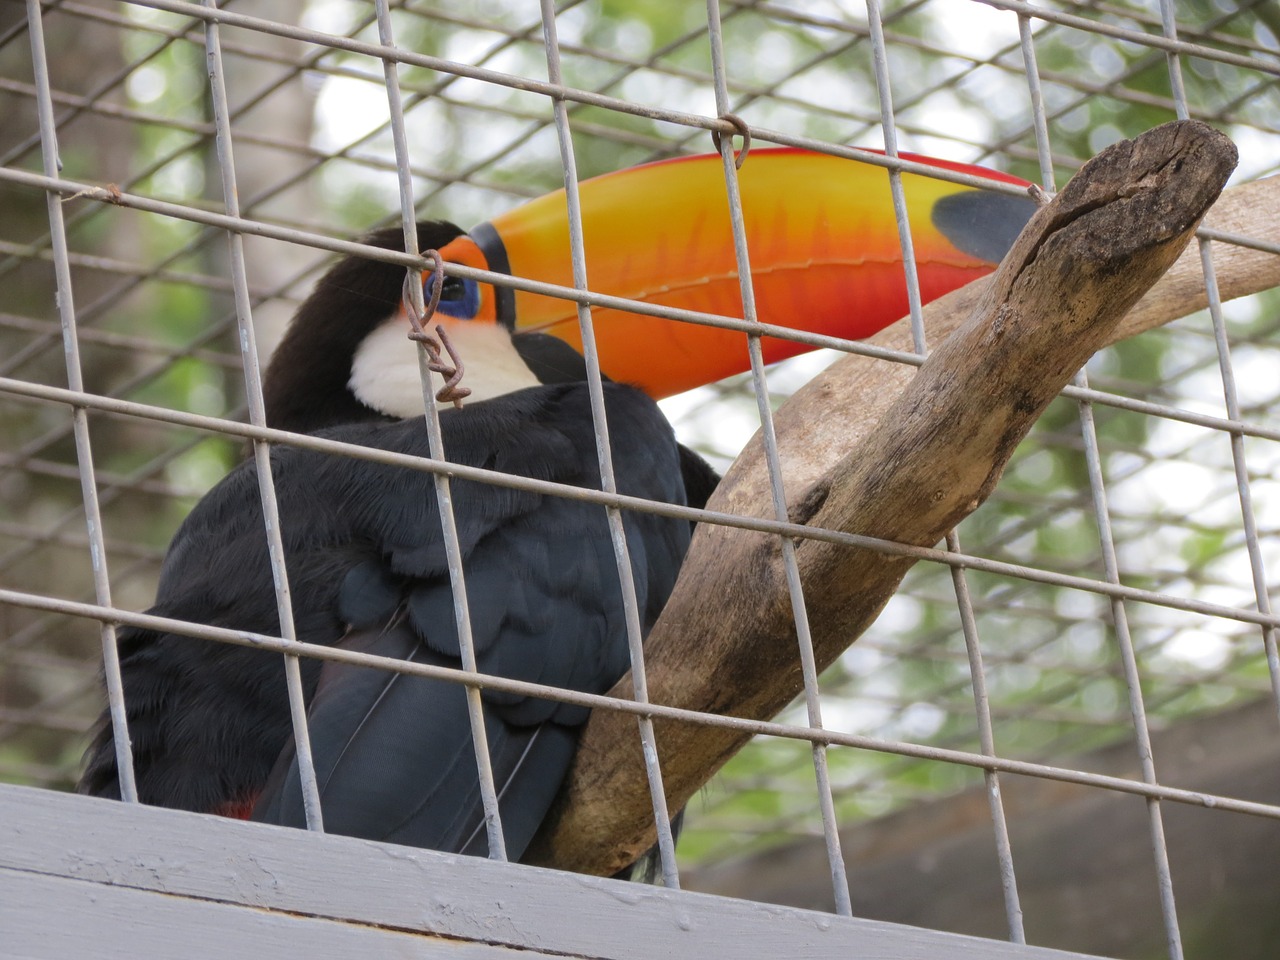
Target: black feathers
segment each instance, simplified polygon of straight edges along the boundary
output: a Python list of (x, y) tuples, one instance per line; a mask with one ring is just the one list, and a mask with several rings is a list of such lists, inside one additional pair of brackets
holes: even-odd
[[(432, 474), (278, 445), (270, 453), (298, 640), (427, 664), (460, 668), (461, 651)], [(456, 478), (451, 483), (478, 666), (485, 673), (580, 691), (604, 692), (628, 669), (629, 659), (622, 594), (605, 508), (597, 504)], [(120, 633), (121, 667), (140, 798), (147, 803), (301, 826), (305, 821), (281, 655), (127, 628)], [(453, 682), (303, 658), (303, 681), (325, 825), (334, 832), (462, 852), (487, 852), (465, 688)], [(397, 313), (405, 268), (349, 258), (328, 271), (300, 310), (267, 371), (265, 397), (270, 425), (411, 456), (428, 457), (427, 431), (422, 419), (395, 420), (364, 406), (349, 388), (353, 358), (365, 337)], [(571, 348), (525, 337), (529, 365), (546, 384), (440, 413), (446, 455), (451, 462), (578, 487), (600, 489), (596, 442), (584, 367)], [(235, 469), (198, 504), (175, 535), (162, 571), (154, 614), (276, 636), (280, 630), (254, 462)], [(481, 694), (489, 752), (500, 800), (508, 857), (519, 858), (544, 816), (571, 762), (585, 708), (487, 689)], [(606, 383), (604, 393), (619, 492), (658, 501), (701, 505), (718, 478), (699, 458), (679, 446), (654, 402), (632, 388)], [(690, 538), (690, 523), (627, 510), (623, 516), (643, 630), (648, 632), (669, 594)], [(116, 756), (105, 722), (88, 751), (82, 792), (119, 796)], [(420, 247), (441, 247), (460, 233), (452, 224), (419, 224)], [(401, 250), (399, 228), (374, 234), (367, 243)]]
[[(307, 433), (338, 424), (385, 418), (361, 404), (347, 388), (353, 355), (364, 338), (399, 309), (406, 272), (405, 267), (368, 259), (346, 258), (327, 270), (293, 319), (264, 374), (264, 396), (268, 423), (275, 428)], [(455, 224), (432, 221), (418, 224), (419, 249), (440, 248), (463, 233)], [(400, 251), (404, 249), (402, 228), (398, 226), (375, 232), (361, 239), (366, 245)]]
[[(279, 447), (271, 454), (300, 639), (458, 667), (459, 649), (432, 477), (430, 473)], [(481, 671), (579, 690), (603, 692), (628, 668), (622, 599), (603, 506), (454, 479), (453, 498), (466, 572), (476, 653)], [(450, 683), (304, 660), (327, 829), (448, 849), (484, 850), (474, 758), (462, 688)], [(139, 786), (144, 802), (202, 810), (222, 809), (258, 795), (291, 739), (280, 657), (178, 637), (125, 631), (121, 647), (131, 728), (137, 745)], [(245, 463), (209, 493), (180, 528), (165, 565), (156, 611), (168, 616), (271, 634), (279, 629), (253, 463)], [(598, 490), (595, 444), (585, 383), (531, 389), (441, 415), (446, 448), (454, 461)], [(491, 756), (503, 802), (510, 857), (518, 857), (560, 785), (585, 709), (491, 692), (485, 694)], [(684, 502), (679, 453), (668, 426), (650, 400), (630, 388), (607, 384), (605, 393), (621, 492), (674, 503)], [(669, 593), (690, 535), (687, 523), (629, 512), (624, 516), (642, 617), (647, 631)], [(414, 420), (341, 426), (322, 435), (407, 454), (427, 455), (426, 427)], [(291, 751), (280, 762), (255, 818), (302, 825), (301, 796)], [(82, 788), (96, 794), (115, 794), (114, 759), (106, 732), (96, 742)]]

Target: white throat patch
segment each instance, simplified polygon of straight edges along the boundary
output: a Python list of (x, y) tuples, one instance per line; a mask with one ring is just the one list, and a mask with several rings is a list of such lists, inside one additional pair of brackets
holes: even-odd
[[(392, 417), (405, 418), (424, 415), (425, 411), (418, 359), (418, 345), (408, 338), (409, 326), (403, 316), (397, 315), (374, 330), (361, 342), (354, 356), (348, 386), (359, 400), (367, 406)], [(461, 385), (470, 388), (469, 402), (486, 400), (540, 383), (518, 354), (507, 330), (494, 323), (448, 322), (447, 330), (454, 347), (462, 358), (465, 370)], [(437, 407), (452, 406), (438, 403)]]

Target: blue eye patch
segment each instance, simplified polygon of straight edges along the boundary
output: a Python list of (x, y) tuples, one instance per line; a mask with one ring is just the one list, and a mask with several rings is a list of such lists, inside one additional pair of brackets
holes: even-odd
[[(481, 300), (479, 286), (474, 280), (446, 275), (443, 282), (441, 297), (437, 310), (446, 315), (461, 319), (473, 319), (479, 311)], [(430, 300), (430, 276), (424, 281), (424, 300)]]

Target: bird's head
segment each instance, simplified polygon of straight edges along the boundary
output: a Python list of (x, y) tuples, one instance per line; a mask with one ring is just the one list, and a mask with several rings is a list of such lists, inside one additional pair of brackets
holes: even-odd
[[(424, 401), (417, 344), (408, 337), (412, 329), (403, 301), (405, 267), (361, 257), (346, 257), (328, 270), (296, 313), (263, 378), (267, 420), (273, 427), (308, 432), (347, 422), (423, 415)], [(498, 320), (493, 286), (458, 277), (445, 277), (440, 302), (429, 324), (443, 326), (465, 364), (465, 383), (474, 402), (540, 383), (513, 345), (511, 330)], [(473, 242), (455, 225), (435, 220), (418, 223), (419, 250), (450, 248), (449, 260), (483, 268), (488, 264)], [(391, 250), (404, 250), (402, 227), (380, 230), (364, 239), (365, 244)]]

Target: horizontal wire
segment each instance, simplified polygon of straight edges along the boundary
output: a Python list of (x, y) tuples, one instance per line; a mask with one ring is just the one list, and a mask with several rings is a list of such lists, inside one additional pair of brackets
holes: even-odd
[[(100, 115), (157, 124), (207, 137), (210, 124), (151, 114), (67, 93), (55, 93), (55, 101)], [(260, 62), (303, 68), (308, 72), (381, 84), (380, 75), (343, 65), (312, 63), (276, 52), (226, 44), (223, 49)], [(732, 84), (732, 91), (755, 98), (768, 96), (772, 101), (834, 117), (848, 117), (868, 125), (878, 121), (871, 112), (861, 116), (851, 110), (817, 105), (739, 80)], [(435, 101), (460, 108), (538, 122), (545, 126), (545, 112), (523, 111), (508, 104), (496, 105), (439, 95), (428, 85), (402, 81), (403, 89), (428, 94)], [(623, 129), (575, 120), (575, 130), (619, 142), (642, 146), (664, 156), (681, 144)], [(599, 59), (629, 67), (624, 78), (643, 68), (692, 83), (709, 82), (709, 75), (692, 69), (629, 58), (616, 53), (598, 51), (607, 54)], [(324, 161), (335, 157), (309, 144), (247, 131), (237, 132), (237, 141), (279, 150)], [(65, 3), (60, 7), (66, 14), (170, 37), (170, 32), (157, 25), (131, 23), (125, 18), (79, 4)], [(465, 181), (474, 186), (523, 197), (533, 197), (536, 193), (511, 182), (478, 180), (469, 176)], [(394, 164), (378, 157), (346, 153), (341, 158), (372, 169), (393, 170)], [(461, 179), (457, 173), (426, 169), (416, 164), (411, 167), (415, 175), (445, 184)], [(943, 49), (908, 36), (895, 36), (895, 42), (909, 44), (927, 52), (939, 52)], [(918, 135), (935, 135), (929, 127), (903, 123), (899, 128)], [(0, 78), (0, 88), (22, 92), (25, 85)], [(951, 136), (955, 142), (975, 148), (984, 145), (981, 141)], [(457, 16), (444, 18), (450, 22), (469, 24), (474, 21)], [(1011, 156), (1029, 158), (1034, 154), (1021, 154), (1015, 146), (1008, 151)], [(178, 36), (179, 40), (197, 44), (196, 37)], [(1015, 67), (993, 64), (1013, 74)], [(974, 66), (989, 63), (975, 60)], [(605, 83), (604, 89), (617, 84)]]
[(362, 653), (356, 651), (218, 627), (0, 588), (0, 604), (60, 613), (111, 624), (208, 640), (239, 646), (459, 683), (475, 688), (657, 719), (676, 721), (758, 735), (873, 751), (1101, 788), (1156, 799), (1280, 820), (1280, 806), (1038, 763), (830, 730), (708, 713), (653, 703), (643, 703), (498, 676)]
[(247, 424), (7, 378), (0, 378), (0, 393), (97, 410), (126, 417), (138, 417), (254, 440), (258, 440), (484, 483), (507, 488), (624, 508), (639, 512), (860, 548), (1080, 590), (1113, 598), (1135, 600), (1178, 610), (1263, 625), (1280, 626), (1280, 614), (1267, 615), (1252, 611), (999, 561), (787, 522), (729, 514), (584, 488), (366, 447), (315, 436)]
[[(402, 63), (552, 98), (569, 100), (615, 112), (726, 134), (738, 134), (738, 127), (720, 118), (650, 106), (565, 85), (555, 84), (436, 57), (218, 9), (208, 9), (180, 0), (129, 0), (134, 4), (372, 57), (388, 62)], [(894, 159), (856, 147), (833, 144), (827, 141), (751, 125), (747, 127), (753, 139), (864, 162), (889, 169), (918, 174), (947, 182), (1021, 196), (1026, 192), (1015, 185), (903, 159)]]
[(1021, 0), (971, 0), (997, 9), (1014, 12), (1031, 18), (1053, 23), (1171, 53), (1177, 53), (1280, 76), (1280, 63), (1222, 51), (1199, 44), (1165, 37), (1161, 35), (1112, 26), (1103, 22), (1058, 12)]
[[(610, 309), (770, 337), (869, 357), (920, 366), (925, 360), (912, 353), (776, 325), (650, 303), (501, 274), (446, 262), (444, 273), (519, 290)], [(236, 232), (299, 244), (331, 252), (428, 270), (433, 267), (432, 261), (399, 252), (252, 219), (230, 216), (132, 194), (114, 193), (109, 188), (0, 167), (0, 181), (6, 180), (45, 190), (187, 220)], [(1226, 419), (1068, 385), (1060, 395), (1212, 428), (1280, 441), (1280, 428)], [(1271, 252), (1274, 245), (1231, 234), (1215, 233), (1214, 238)]]
[[(229, 353), (209, 349), (189, 348), (155, 339), (97, 329), (91, 327), (79, 330), (79, 339), (84, 343), (92, 344), (97, 347), (130, 351), (136, 354), (152, 354), (170, 360), (194, 360), (215, 366), (238, 370), (240, 366), (238, 359)], [(0, 312), (0, 329), (17, 331), (41, 335), (50, 335), (57, 332), (58, 326), (54, 322)], [(0, 456), (0, 463), (11, 462), (12, 458)]]
[[(168, 269), (156, 269), (147, 265), (94, 254), (87, 254), (68, 251), (68, 262), (73, 266), (89, 270), (135, 277), (223, 292), (231, 292), (231, 282), (222, 277)], [(0, 254), (16, 257), (22, 259), (52, 262), (52, 254), (49, 247), (14, 243), (0, 239)], [(0, 79), (0, 88), (4, 83)]]

